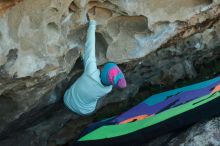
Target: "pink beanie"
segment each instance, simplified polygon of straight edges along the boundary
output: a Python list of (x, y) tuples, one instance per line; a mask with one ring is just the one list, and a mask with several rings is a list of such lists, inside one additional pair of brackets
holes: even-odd
[(101, 80), (104, 85), (113, 85), (114, 87), (121, 88), (125, 88), (127, 86), (125, 78), (122, 72), (118, 66), (114, 63), (108, 63), (106, 64), (105, 64), (100, 76), (101, 76)]

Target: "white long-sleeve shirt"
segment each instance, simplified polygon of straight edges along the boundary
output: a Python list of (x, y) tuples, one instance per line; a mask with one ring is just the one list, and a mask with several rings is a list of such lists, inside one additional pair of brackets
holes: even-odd
[(84, 115), (92, 113), (95, 110), (98, 99), (104, 96), (110, 92), (111, 92), (112, 88), (112, 86), (104, 86), (101, 82), (100, 75), (100, 71), (97, 67), (95, 53), (95, 36), (96, 22), (97, 21), (91, 20), (89, 24), (85, 46), (84, 55), (83, 53), (84, 68), (84, 72), (76, 81), (65, 93), (64, 98), (64, 102), (67, 107), (74, 112)]

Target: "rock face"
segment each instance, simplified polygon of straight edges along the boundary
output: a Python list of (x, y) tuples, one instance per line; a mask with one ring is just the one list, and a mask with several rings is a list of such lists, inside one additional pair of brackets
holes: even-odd
[(219, 138), (220, 135), (219, 118), (214, 118), (216, 119), (210, 120), (210, 121), (198, 124), (192, 127), (193, 128), (189, 130), (182, 134), (181, 134), (177, 137), (173, 139), (169, 142), (169, 145), (220, 145)]
[(66, 143), (72, 139), (86, 124), (92, 121), (93, 117), (79, 117), (68, 111), (64, 107), (62, 103), (62, 97), (64, 92), (68, 87), (82, 73), (82, 66), (80, 62), (80, 57), (83, 51), (87, 26), (86, 13), (95, 7), (97, 20), (96, 43), (97, 64), (101, 65), (108, 61), (113, 61), (119, 63), (124, 70), (128, 81), (128, 88), (123, 91), (115, 90), (100, 102), (99, 108), (109, 103), (119, 102), (134, 96), (139, 91), (140, 87), (147, 83), (165, 86), (172, 84), (180, 80), (197, 77), (202, 72), (201, 67), (210, 62), (219, 62), (220, 54), (220, 19), (220, 4), (219, 0), (144, 0), (91, 0), (16, 0), (2, 0), (0, 3), (0, 137), (1, 141), (0, 145), (14, 145), (15, 143), (21, 145), (61, 145)]
[(220, 135), (219, 127), (219, 118), (215, 118), (209, 121), (204, 121), (193, 126), (183, 132), (179, 133), (172, 133), (161, 137), (154, 140), (148, 144), (150, 146), (159, 145), (163, 146), (161, 145), (178, 146), (176, 145), (185, 146), (195, 146), (208, 145), (212, 145), (216, 146), (220, 145), (219, 140), (219, 133)]

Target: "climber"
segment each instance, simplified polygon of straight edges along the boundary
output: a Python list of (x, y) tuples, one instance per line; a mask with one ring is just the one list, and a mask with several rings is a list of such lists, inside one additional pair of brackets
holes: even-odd
[(95, 14), (95, 7), (94, 9), (94, 13), (88, 13), (87, 16), (89, 21), (89, 25), (87, 33), (87, 35), (84, 52), (82, 56), (84, 64), (84, 72), (69, 89), (65, 92), (64, 99), (64, 104), (72, 111), (78, 114), (83, 115), (87, 115), (92, 113), (96, 108), (96, 106), (98, 99), (104, 96), (110, 92), (111, 92), (113, 86), (114, 87), (123, 89), (127, 86), (125, 78), (122, 72), (116, 64), (111, 62), (106, 63), (101, 71), (97, 68), (95, 53), (95, 31), (96, 27)]

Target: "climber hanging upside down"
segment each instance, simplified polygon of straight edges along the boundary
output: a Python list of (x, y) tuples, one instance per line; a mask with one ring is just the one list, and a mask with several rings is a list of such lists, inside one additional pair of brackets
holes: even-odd
[(81, 115), (86, 115), (92, 113), (96, 108), (96, 106), (98, 99), (104, 96), (110, 92), (111, 92), (112, 88), (112, 87), (121, 88), (125, 88), (126, 86), (126, 81), (124, 76), (122, 72), (116, 64), (111, 62), (105, 64), (102, 70), (100, 71), (97, 67), (95, 53), (95, 36), (96, 22), (94, 18), (95, 18), (95, 10), (94, 8), (94, 12), (88, 14), (89, 24), (85, 46), (85, 49), (83, 54), (84, 70), (83, 74), (79, 77), (76, 81), (65, 93), (64, 98), (64, 102), (67, 107), (72, 111), (77, 113)]

